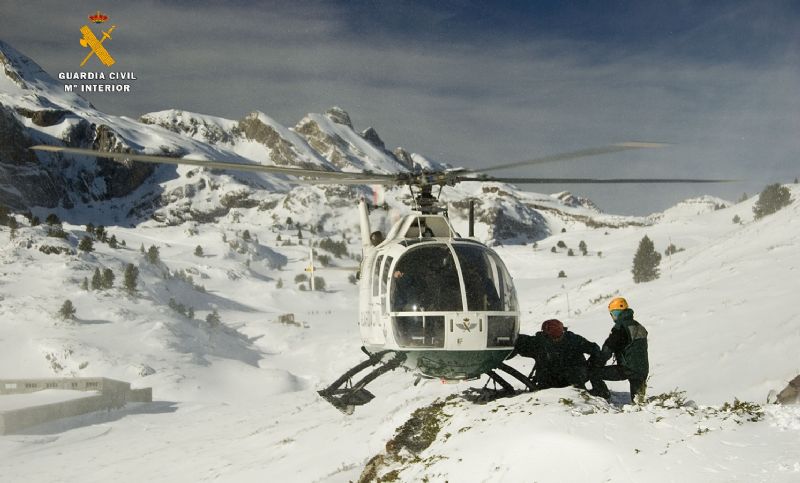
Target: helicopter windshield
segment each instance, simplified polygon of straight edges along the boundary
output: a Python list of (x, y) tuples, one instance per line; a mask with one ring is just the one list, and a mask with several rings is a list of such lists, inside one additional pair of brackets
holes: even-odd
[(459, 277), (451, 250), (444, 244), (428, 244), (410, 249), (403, 257), (398, 260), (392, 275), (391, 310), (400, 312), (415, 311), (462, 311), (462, 303)]
[(481, 246), (465, 244), (453, 244), (461, 267), (467, 299), (468, 310), (477, 311), (517, 311), (517, 303), (510, 276), (498, 256), (491, 251)]

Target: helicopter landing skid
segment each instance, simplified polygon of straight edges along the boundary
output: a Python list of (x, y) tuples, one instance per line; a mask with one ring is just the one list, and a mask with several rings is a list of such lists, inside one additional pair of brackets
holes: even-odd
[(365, 405), (373, 399), (374, 395), (365, 389), (366, 385), (381, 375), (398, 367), (405, 361), (406, 357), (405, 353), (395, 353), (394, 357), (378, 368), (374, 369), (353, 385), (351, 378), (366, 368), (382, 363), (384, 355), (395, 351), (385, 350), (369, 355), (369, 359), (360, 363), (349, 370), (325, 389), (318, 391), (319, 395), (339, 410), (348, 415), (353, 413), (355, 406)]
[[(486, 372), (489, 377), (482, 389), (478, 390), (472, 389), (469, 399), (477, 403), (485, 403), (500, 398), (513, 396), (517, 394), (515, 388), (499, 374), (494, 370), (490, 370)], [(501, 370), (524, 384), (529, 391), (535, 391), (536, 387), (532, 381), (514, 368), (501, 362), (496, 369)], [(488, 387), (491, 382), (494, 386), (492, 389)]]

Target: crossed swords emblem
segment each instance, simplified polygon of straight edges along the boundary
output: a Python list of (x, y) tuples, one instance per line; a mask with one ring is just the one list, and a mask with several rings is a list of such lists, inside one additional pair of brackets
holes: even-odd
[(115, 62), (115, 61), (102, 44), (107, 39), (111, 39), (111, 32), (115, 29), (116, 25), (112, 25), (108, 31), (103, 31), (103, 37), (99, 40), (87, 25), (83, 25), (80, 30), (83, 36), (79, 43), (84, 47), (90, 48), (92, 50), (86, 56), (79, 66), (83, 67), (92, 55), (96, 55), (101, 62), (108, 67), (112, 66)]

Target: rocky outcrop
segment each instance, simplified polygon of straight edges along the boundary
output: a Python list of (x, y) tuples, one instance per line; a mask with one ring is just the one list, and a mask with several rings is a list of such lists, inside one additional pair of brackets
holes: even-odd
[(360, 136), (369, 142), (378, 149), (385, 150), (385, 144), (380, 137), (377, 132), (373, 127), (369, 127), (363, 131)]
[(40, 166), (35, 154), (27, 148), (35, 143), (28, 136), (24, 127), (16, 117), (14, 111), (0, 104), (0, 203), (14, 209), (22, 209), (35, 205), (54, 207), (64, 195), (64, 185), (51, 175), (44, 167)]
[(411, 154), (402, 147), (397, 147), (392, 152), (395, 158), (402, 164), (409, 169), (413, 169), (414, 165), (414, 161)]
[(352, 122), (348, 113), (342, 108), (337, 106), (334, 106), (326, 111), (325, 115), (332, 121), (338, 124), (340, 124), (353, 128)]
[(53, 109), (33, 110), (22, 108), (17, 108), (16, 112), (21, 115), (32, 120), (32, 122), (38, 126), (47, 127), (59, 124), (63, 121), (66, 116), (72, 114), (70, 111), (59, 109)]
[(776, 396), (775, 401), (780, 404), (800, 404), (800, 375), (798, 375)]
[[(124, 163), (102, 158), (98, 158), (97, 164), (98, 168), (97, 175), (105, 179), (106, 183), (106, 188), (103, 198), (121, 197), (129, 194), (139, 187), (153, 172), (155, 168), (154, 164), (131, 162)], [(116, 133), (109, 126), (101, 125), (96, 128), (94, 140), (90, 149), (112, 152), (132, 152), (132, 150), (119, 141)]]
[(192, 114), (179, 110), (171, 110), (157, 113), (145, 114), (139, 118), (140, 122), (150, 125), (157, 125), (175, 133), (182, 134), (200, 140), (209, 144), (231, 144), (241, 133), (239, 129), (235, 126), (229, 130), (200, 118), (196, 117)]
[(597, 205), (591, 200), (587, 198), (574, 195), (567, 191), (551, 195), (569, 207), (580, 207), (587, 208), (598, 213), (602, 212)]
[(347, 142), (339, 136), (335, 134), (330, 134), (321, 129), (318, 123), (309, 118), (305, 118), (294, 129), (297, 133), (302, 135), (313, 149), (337, 167), (341, 169), (349, 165), (346, 152), (348, 148)]
[(245, 118), (239, 121), (238, 128), (246, 138), (263, 144), (269, 148), (271, 160), (277, 165), (282, 166), (295, 166), (320, 169), (320, 167), (303, 160), (296, 151), (292, 143), (283, 138), (275, 128), (263, 122), (258, 113), (255, 112), (250, 114)]

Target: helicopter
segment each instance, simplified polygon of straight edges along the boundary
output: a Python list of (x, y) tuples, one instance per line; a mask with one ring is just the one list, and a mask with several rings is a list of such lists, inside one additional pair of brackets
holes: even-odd
[[(358, 324), (365, 360), (350, 369), (327, 387), (318, 391), (319, 395), (346, 414), (375, 398), (365, 387), (380, 376), (401, 366), (416, 372), (419, 378), (440, 379), (446, 382), (474, 380), (486, 374), (506, 394), (514, 394), (514, 387), (498, 371), (517, 380), (529, 390), (535, 389), (530, 379), (504, 362), (513, 351), (520, 328), (520, 310), (512, 277), (499, 255), (491, 248), (474, 237), (474, 203), (470, 201), (468, 235), (462, 237), (451, 224), (445, 204), (440, 201), (442, 189), (463, 182), (503, 182), (525, 184), (717, 183), (733, 181), (721, 179), (623, 178), (515, 178), (490, 176), (489, 171), (540, 164), (638, 149), (659, 148), (666, 144), (645, 142), (625, 142), (473, 170), (461, 168), (432, 171), (423, 170), (394, 173), (359, 173), (180, 158), (143, 154), (111, 152), (46, 145), (31, 146), (33, 150), (76, 154), (123, 161), (190, 165), (218, 169), (281, 174), (295, 177), (298, 184), (319, 184), (407, 186), (411, 194), (412, 210), (396, 222), (386, 235), (371, 229), (367, 202), (362, 198), (358, 203), (362, 254), (359, 272), (359, 313)], [(357, 375), (370, 368), (369, 372), (353, 383)], [(434, 186), (439, 188), (438, 195), (433, 195)]]

